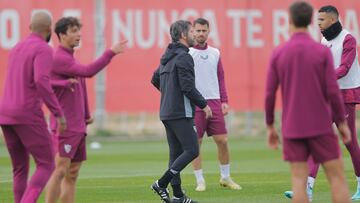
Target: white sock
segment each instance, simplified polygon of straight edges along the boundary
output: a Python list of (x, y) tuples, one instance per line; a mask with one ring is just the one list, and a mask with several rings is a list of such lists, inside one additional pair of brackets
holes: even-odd
[(201, 169), (197, 170), (194, 170), (194, 172), (196, 179), (197, 183), (204, 182), (205, 182), (203, 175), (203, 170)]
[(308, 176), (307, 183), (307, 187), (309, 187), (310, 185), (311, 190), (314, 186), (315, 180), (315, 178)]
[(357, 188), (359, 191), (360, 187), (360, 177), (357, 177), (357, 183), (358, 181)]
[(225, 164), (227, 165), (220, 165), (221, 178), (225, 179), (230, 177), (230, 164)]

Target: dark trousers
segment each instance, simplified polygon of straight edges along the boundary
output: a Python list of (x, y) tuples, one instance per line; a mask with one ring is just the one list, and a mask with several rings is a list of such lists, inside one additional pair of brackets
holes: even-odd
[(173, 185), (181, 184), (180, 172), (199, 155), (199, 148), (197, 134), (195, 130), (194, 120), (189, 118), (182, 118), (184, 119), (168, 120), (164, 120), (162, 121), (165, 127), (166, 131), (167, 139), (169, 146), (169, 169), (173, 170), (178, 172), (174, 178), (172, 178), (171, 183)]

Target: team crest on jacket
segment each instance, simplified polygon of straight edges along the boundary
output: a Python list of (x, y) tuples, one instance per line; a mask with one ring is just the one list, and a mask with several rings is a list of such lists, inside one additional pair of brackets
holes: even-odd
[(69, 144), (64, 144), (64, 149), (66, 153), (70, 153), (70, 152), (72, 148), (73, 147)]
[(204, 56), (200, 55), (200, 58), (204, 60), (207, 60), (208, 59), (208, 55)]

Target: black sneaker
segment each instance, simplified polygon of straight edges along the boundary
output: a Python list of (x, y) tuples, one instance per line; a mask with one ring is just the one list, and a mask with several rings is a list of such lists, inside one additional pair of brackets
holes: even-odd
[(169, 195), (169, 192), (167, 188), (162, 188), (158, 185), (158, 181), (155, 182), (155, 183), (151, 185), (151, 189), (158, 195), (159, 195), (162, 201), (166, 203), (171, 203)]
[(173, 197), (172, 202), (173, 203), (200, 203), (197, 201), (195, 201), (191, 199), (185, 195), (183, 197), (179, 198)]

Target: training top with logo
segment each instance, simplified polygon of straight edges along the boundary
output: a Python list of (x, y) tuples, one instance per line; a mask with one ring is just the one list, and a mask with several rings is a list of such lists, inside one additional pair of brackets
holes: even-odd
[[(71, 78), (77, 79), (80, 82), (74, 85), (73, 89), (66, 87), (58, 87), (54, 89), (56, 95), (64, 112), (67, 123), (67, 131), (81, 133), (86, 133), (86, 120), (91, 117), (89, 111), (87, 94), (86, 89), (85, 78), (93, 76), (101, 70), (108, 64), (109, 64), (112, 58), (115, 54), (110, 50), (105, 51), (102, 56), (92, 63), (88, 65), (83, 65), (77, 62), (74, 57), (74, 51), (61, 46), (59, 46), (55, 53), (53, 67), (51, 73), (51, 79), (58, 80), (65, 80)], [(53, 117), (50, 118), (50, 125), (52, 130), (56, 129), (57, 123)]]
[(357, 45), (355, 37), (351, 35), (351, 33), (344, 28), (334, 39), (328, 41), (324, 36), (320, 42), (328, 47), (329, 47), (332, 53), (334, 61), (335, 69), (338, 81), (343, 97), (345, 103), (360, 103), (360, 68), (358, 60)]
[[(207, 44), (203, 47), (197, 45), (192, 48), (190, 48), (189, 53), (194, 59), (195, 81), (196, 87), (208, 102), (209, 106), (214, 110), (221, 110), (221, 103), (228, 103), (228, 98), (225, 86), (224, 72), (219, 50)], [(197, 111), (201, 111), (202, 109), (196, 108)]]

